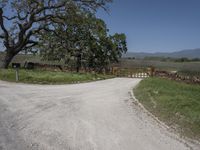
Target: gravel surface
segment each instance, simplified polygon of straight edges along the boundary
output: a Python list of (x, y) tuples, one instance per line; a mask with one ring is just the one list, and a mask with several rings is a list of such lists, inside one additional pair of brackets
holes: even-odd
[(75, 150), (177, 150), (196, 149), (200, 148), (191, 144), (186, 143), (158, 123), (150, 116), (141, 109), (134, 103), (129, 91), (140, 82), (140, 79), (116, 78), (107, 80), (73, 85), (39, 85), (17, 84), (0, 81), (0, 150)]

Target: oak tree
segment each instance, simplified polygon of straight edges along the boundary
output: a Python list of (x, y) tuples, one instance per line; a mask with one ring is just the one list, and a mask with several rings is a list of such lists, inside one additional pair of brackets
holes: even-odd
[(96, 9), (100, 7), (106, 9), (106, 3), (113, 0), (1, 0), (0, 5), (0, 40), (2, 41), (5, 48), (5, 57), (2, 61), (2, 67), (6, 69), (13, 58), (15, 56), (20, 52), (29, 48), (36, 46), (38, 43), (38, 35), (42, 33), (40, 32), (47, 31), (49, 32), (54, 30), (54, 24), (64, 24), (66, 19), (72, 18), (77, 14), (76, 9), (80, 9), (92, 12), (95, 12)]

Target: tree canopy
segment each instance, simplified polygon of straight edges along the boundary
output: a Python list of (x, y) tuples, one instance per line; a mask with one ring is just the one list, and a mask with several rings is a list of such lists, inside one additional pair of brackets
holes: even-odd
[[(107, 3), (112, 2), (112, 0), (19, 0), (2, 0), (0, 3), (0, 39), (4, 45), (6, 54), (2, 64), (2, 68), (7, 68), (13, 57), (22, 51), (34, 48), (38, 50), (43, 58), (47, 60), (55, 60), (59, 61), (64, 60), (67, 64), (73, 57), (77, 62), (77, 67), (80, 67), (81, 63), (86, 67), (99, 71), (105, 68), (109, 64), (113, 62), (117, 62), (119, 57), (125, 52), (127, 51), (126, 42), (126, 36), (123, 34), (108, 35), (108, 30), (104, 21), (96, 17), (95, 13), (98, 8), (102, 8), (107, 11)], [(6, 12), (9, 10), (13, 10), (8, 13)]]
[[(54, 24), (63, 24), (68, 18), (72, 18), (79, 14), (79, 10), (95, 13), (94, 12), (100, 7), (106, 9), (106, 3), (113, 0), (19, 0), (2, 0), (0, 3), (0, 38), (4, 45), (6, 53), (5, 59), (3, 61), (3, 66), (1, 67), (7, 68), (12, 58), (20, 52), (26, 49), (34, 46), (38, 44), (37, 35), (41, 33), (41, 32), (45, 30), (47, 31), (54, 30)], [(4, 13), (9, 10), (13, 10), (8, 13)]]
[(66, 29), (64, 25), (57, 26), (55, 34), (60, 34), (57, 36), (53, 36), (54, 33), (45, 32), (42, 34), (40, 48), (40, 53), (44, 59), (48, 60), (59, 61), (63, 60), (69, 64), (70, 59), (74, 58), (78, 61), (82, 61), (77, 64), (78, 66), (81, 62), (84, 67), (97, 71), (101, 71), (107, 67), (111, 63), (117, 62), (121, 55), (127, 51), (126, 42), (126, 38), (125, 34), (120, 34), (108, 35), (108, 30), (104, 21), (96, 17), (92, 14), (89, 13), (77, 21), (73, 21), (68, 24)]

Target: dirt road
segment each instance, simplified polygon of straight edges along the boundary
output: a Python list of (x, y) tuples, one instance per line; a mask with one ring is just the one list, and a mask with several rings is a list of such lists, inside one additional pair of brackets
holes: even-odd
[[(190, 145), (185, 144), (179, 140), (173, 134), (168, 132), (165, 128), (161, 126), (153, 119), (141, 110), (137, 105), (133, 104), (129, 91), (139, 83), (140, 79), (133, 79), (118, 78), (102, 81), (72, 85), (30, 85), (10, 83), (0, 81), (0, 149), (11, 150), (182, 150), (191, 149)], [(198, 149), (196, 146), (194, 149)]]

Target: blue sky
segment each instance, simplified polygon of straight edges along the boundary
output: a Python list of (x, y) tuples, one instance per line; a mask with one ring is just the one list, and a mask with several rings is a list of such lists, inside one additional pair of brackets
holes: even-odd
[[(110, 34), (119, 33), (125, 33), (127, 36), (127, 43), (129, 51), (136, 52), (169, 52), (187, 49), (200, 48), (200, 0), (113, 0), (113, 4), (110, 4), (110, 9), (109, 14), (102, 10), (97, 12), (97, 16), (101, 18), (105, 21), (107, 25), (110, 30)], [(0, 49), (2, 49), (2, 46), (0, 42)]]
[(101, 18), (106, 22), (111, 34), (116, 32), (121, 33), (125, 33), (127, 36), (128, 47), (129, 51), (138, 52), (170, 52), (185, 49), (200, 48), (200, 0), (115, 0), (110, 6), (110, 10), (109, 14), (103, 11), (98, 12), (97, 16)]

